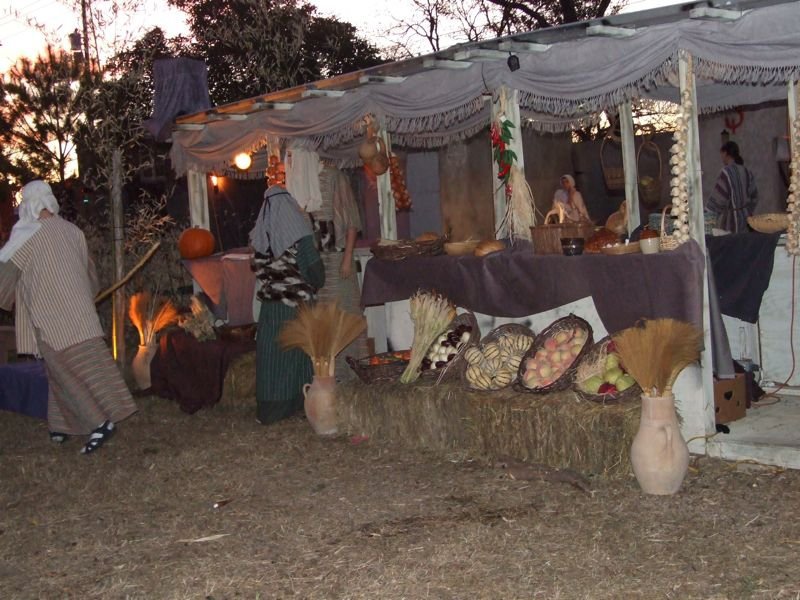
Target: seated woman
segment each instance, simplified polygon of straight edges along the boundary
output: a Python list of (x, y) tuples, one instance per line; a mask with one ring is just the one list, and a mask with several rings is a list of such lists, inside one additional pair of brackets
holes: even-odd
[(553, 200), (553, 209), (559, 205), (563, 208), (566, 219), (573, 222), (589, 222), (590, 218), (581, 194), (576, 188), (575, 181), (572, 175), (566, 174), (561, 177), (561, 189), (556, 190)]

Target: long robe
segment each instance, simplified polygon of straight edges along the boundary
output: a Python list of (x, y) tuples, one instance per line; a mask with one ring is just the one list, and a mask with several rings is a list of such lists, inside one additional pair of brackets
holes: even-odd
[(716, 216), (716, 227), (733, 233), (742, 233), (748, 231), (747, 217), (752, 215), (756, 205), (758, 194), (754, 176), (751, 171), (742, 165), (733, 163), (724, 167), (721, 171), (711, 195), (706, 202), (706, 209)]
[(75, 435), (87, 434), (107, 420), (117, 422), (136, 412), (136, 406), (128, 389), (102, 338), (103, 333), (95, 307), (96, 279), (83, 234), (77, 227), (57, 216), (41, 220), (41, 228), (16, 251), (8, 263), (3, 263), (0, 298), (6, 306), (11, 293), (10, 286), (14, 286), (17, 345), (19, 353), (40, 355), (44, 358), (48, 379), (48, 423), (50, 430)]
[[(283, 324), (296, 316), (296, 308), (279, 301), (262, 302), (259, 315), (256, 344), (256, 384), (257, 418), (263, 424), (272, 423), (292, 415), (303, 407), (302, 385), (312, 382), (313, 370), (310, 358), (301, 349), (282, 350), (277, 342), (277, 337)], [(325, 280), (324, 266), (314, 245), (313, 236), (308, 235), (297, 241), (297, 265), (304, 280), (316, 289), (322, 288)]]

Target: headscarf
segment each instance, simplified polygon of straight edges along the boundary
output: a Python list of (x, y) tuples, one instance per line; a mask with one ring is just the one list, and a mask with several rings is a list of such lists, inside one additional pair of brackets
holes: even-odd
[(13, 256), (40, 228), (39, 216), (42, 210), (46, 209), (55, 215), (59, 213), (59, 204), (49, 184), (40, 180), (34, 180), (23, 186), (21, 193), (21, 201), (19, 207), (19, 219), (13, 227), (8, 241), (0, 251), (0, 262), (8, 262)]
[(570, 174), (564, 174), (566, 175), (562, 175), (561, 179), (566, 179), (570, 182), (573, 189), (576, 185), (574, 177)]
[(279, 186), (271, 186), (265, 193), (265, 198), (254, 228), (250, 233), (250, 242), (255, 251), (261, 254), (266, 254), (267, 250), (271, 249), (273, 256), (278, 258), (290, 247), (301, 238), (312, 234), (311, 226), (308, 218), (302, 212), (295, 199), (283, 188)]

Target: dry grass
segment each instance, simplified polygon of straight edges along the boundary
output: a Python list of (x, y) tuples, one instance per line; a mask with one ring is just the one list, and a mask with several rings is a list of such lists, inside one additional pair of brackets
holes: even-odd
[[(797, 598), (800, 591), (796, 562), (800, 531), (795, 509), (800, 503), (800, 474), (703, 459), (696, 464), (678, 496), (644, 497), (632, 479), (595, 479), (591, 496), (565, 484), (508, 480), (501, 472), (460, 452), (448, 458), (376, 443), (318, 439), (304, 420), (297, 417), (267, 428), (256, 424), (251, 410), (217, 408), (188, 416), (166, 400), (144, 398), (139, 413), (121, 425), (118, 435), (94, 456), (81, 456), (76, 439), (59, 448), (48, 442), (44, 423), (0, 412), (0, 581), (3, 599), (54, 598), (106, 599), (291, 598), (316, 599), (676, 598), (753, 599)], [(225, 534), (205, 543), (190, 541)], [(215, 510), (214, 503), (230, 500)]]

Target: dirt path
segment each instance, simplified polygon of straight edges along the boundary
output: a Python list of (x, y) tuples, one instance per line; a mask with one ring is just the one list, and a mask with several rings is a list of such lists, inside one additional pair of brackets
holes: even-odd
[(372, 441), (319, 440), (301, 417), (268, 428), (256, 424), (250, 411), (216, 409), (188, 416), (164, 399), (141, 399), (141, 412), (122, 425), (119, 434), (95, 456), (80, 456), (78, 439), (58, 448), (47, 440), (45, 423), (0, 411), (0, 589), (2, 598), (145, 598), (149, 599), (310, 598), (416, 599), (485, 598), (800, 598), (800, 519), (800, 472), (699, 459), (678, 496), (664, 498), (642, 496), (633, 478), (620, 482), (591, 481), (591, 494), (567, 483), (511, 480), (502, 470), (459, 456), (442, 457), (397, 450)]

